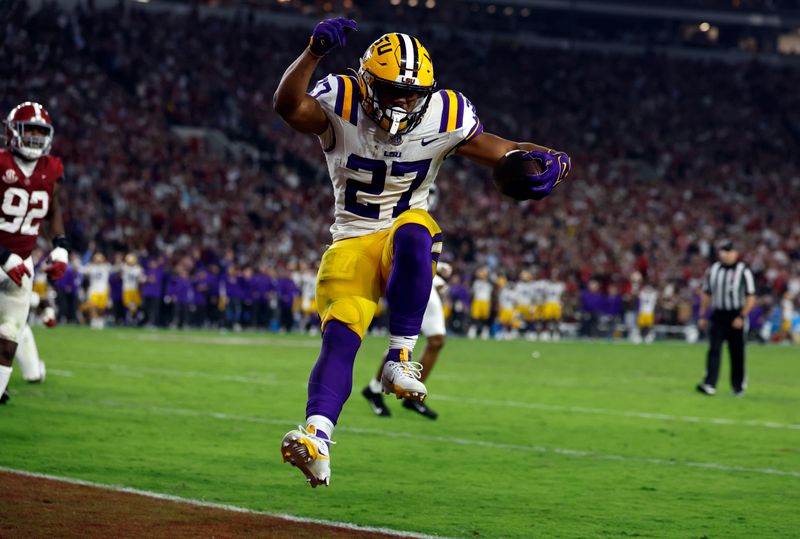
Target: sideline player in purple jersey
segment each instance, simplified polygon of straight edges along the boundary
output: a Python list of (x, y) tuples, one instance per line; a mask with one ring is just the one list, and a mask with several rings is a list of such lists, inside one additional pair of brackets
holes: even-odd
[(389, 349), (381, 380), (384, 392), (423, 401), (428, 391), (419, 379), (422, 365), (411, 360), (430, 293), (442, 242), (441, 229), (427, 211), (428, 192), (444, 159), (453, 153), (492, 168), (508, 153), (519, 152), (525, 161), (539, 160), (543, 165), (541, 174), (519, 174), (518, 185), (528, 198), (543, 198), (568, 174), (570, 166), (569, 156), (535, 144), (514, 142), (485, 132), (474, 108), (465, 96), (449, 88), (437, 91), (431, 56), (417, 38), (401, 33), (389, 33), (377, 39), (363, 54), (358, 72), (348, 75), (328, 75), (306, 93), (321, 58), (337, 47), (345, 46), (347, 33), (356, 29), (356, 22), (341, 18), (322, 21), (314, 29), (309, 45), (287, 69), (274, 96), (274, 109), (294, 130), (318, 136), (327, 161), (335, 196), (333, 242), (321, 259), (315, 295), (323, 329), (321, 352), (309, 378), (306, 426), (287, 432), (281, 443), (281, 458), (302, 470), (312, 487), (330, 484), (330, 439), (343, 405), (351, 393), (354, 359), (382, 294), (386, 296), (389, 312)]

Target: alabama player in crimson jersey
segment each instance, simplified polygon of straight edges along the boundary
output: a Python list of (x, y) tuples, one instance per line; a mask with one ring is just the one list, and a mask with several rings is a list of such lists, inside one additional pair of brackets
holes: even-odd
[(6, 149), (0, 149), (0, 269), (0, 372), (0, 394), (7, 400), (5, 392), (12, 370), (12, 363), (20, 336), (28, 317), (33, 279), (33, 264), (31, 255), (36, 245), (42, 220), (49, 220), (49, 231), (52, 237), (53, 248), (43, 266), (50, 279), (58, 280), (67, 268), (68, 253), (61, 211), (58, 202), (58, 182), (63, 174), (63, 164), (59, 158), (48, 155), (53, 141), (54, 129), (49, 115), (41, 104), (26, 101), (12, 109), (6, 120)]

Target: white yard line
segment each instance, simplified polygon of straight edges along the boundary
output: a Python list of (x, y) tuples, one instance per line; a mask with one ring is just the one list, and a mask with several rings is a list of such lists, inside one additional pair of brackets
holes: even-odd
[(581, 414), (605, 415), (661, 421), (671, 421), (744, 427), (758, 427), (791, 430), (800, 430), (800, 424), (761, 420), (741, 420), (725, 418), (690, 416), (680, 416), (667, 414), (644, 412), (629, 410), (617, 410), (591, 407), (575, 406), (506, 400), (478, 399), (434, 393), (431, 398), (435, 400), (452, 401), (467, 404), (486, 406), (493, 406), (572, 413)]
[[(468, 405), (491, 406), (592, 415), (602, 415), (640, 419), (648, 421), (689, 423), (741, 427), (766, 428), (784, 430), (800, 430), (800, 424), (765, 420), (742, 420), (726, 418), (686, 416), (628, 410), (615, 410), (611, 409), (507, 400), (479, 399), (435, 393), (430, 397), (434, 400), (450, 401)], [(96, 369), (107, 369), (119, 375), (140, 378), (145, 374), (202, 379), (260, 385), (279, 385), (284, 384), (272, 376), (219, 375), (198, 371), (141, 367), (111, 363), (72, 361), (67, 361), (71, 365)], [(292, 385), (306, 387), (305, 382)], [(48, 371), (57, 375), (60, 371)]]
[(50, 375), (55, 375), (61, 377), (61, 376), (66, 377), (70, 377), (74, 376), (72, 371), (48, 368), (47, 370), (47, 374)]
[(143, 333), (139, 334), (116, 334), (117, 339), (153, 342), (167, 342), (201, 344), (229, 346), (271, 346), (297, 348), (320, 348), (320, 341), (280, 339), (259, 337), (212, 335), (180, 335), (165, 333)]
[[(728, 472), (737, 472), (800, 478), (800, 471), (765, 468), (754, 468), (710, 462), (698, 462), (659, 458), (598, 453), (593, 451), (531, 445), (502, 443), (489, 440), (478, 440), (452, 437), (434, 436), (405, 432), (340, 426), (336, 430), (381, 437), (409, 439), (426, 442), (452, 444), (535, 453), (554, 454), (563, 456), (629, 463), (696, 468)], [(245, 416), (216, 412), (209, 412), (178, 408), (151, 406), (133, 406), (121, 402), (109, 400), (95, 401), (94, 400), (69, 400), (101, 407), (131, 410), (136, 409), (158, 414), (191, 417), (213, 418), (218, 420), (271, 425), (281, 425), (289, 427), (297, 422), (290, 419), (274, 419), (251, 416)]]
[(70, 365), (84, 368), (108, 370), (115, 374), (131, 377), (137, 377), (141, 378), (143, 374), (152, 374), (163, 376), (182, 378), (198, 378), (219, 381), (226, 381), (246, 384), (265, 385), (280, 385), (273, 375), (254, 376), (234, 375), (220, 375), (207, 372), (197, 371), (156, 368), (100, 362), (68, 361)]
[(97, 483), (78, 479), (31, 472), (0, 466), (0, 472), (5, 472), (27, 477), (33, 477), (77, 485), (92, 487), (108, 491), (138, 495), (153, 499), (170, 501), (182, 504), (248, 514), (259, 515), (299, 523), (321, 525), (357, 531), (380, 533), (391, 536), (427, 539), (442, 536), (433, 536), (384, 528), (361, 526), (350, 523), (307, 518), (284, 514), (259, 511), (236, 506), (209, 502), (201, 500), (186, 498), (127, 487)]

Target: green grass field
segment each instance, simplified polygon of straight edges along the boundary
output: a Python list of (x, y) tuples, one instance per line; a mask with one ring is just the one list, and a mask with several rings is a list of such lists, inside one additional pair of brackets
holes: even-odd
[(800, 349), (751, 345), (748, 350), (750, 389), (743, 399), (732, 398), (727, 381), (727, 357), (719, 394), (710, 399), (692, 391), (701, 374), (705, 347), (673, 343), (639, 346), (617, 343), (544, 343), (450, 340), (429, 383), (430, 403), (441, 415), (433, 422), (404, 409), (392, 398), (393, 418), (375, 418), (359, 393), (378, 363), (385, 339), (367, 339), (358, 357), (353, 391), (334, 436), (331, 488), (310, 489), (298, 471), (280, 461), (279, 442), (283, 434), (304, 419), (306, 377), (317, 355), (319, 339), (261, 335), (60, 328), (36, 331), (40, 351), (49, 368), (45, 385), (25, 385), (17, 371), (11, 381), (12, 401), (0, 410), (0, 466), (135, 488), (278, 513), (454, 537), (799, 537), (800, 521)]

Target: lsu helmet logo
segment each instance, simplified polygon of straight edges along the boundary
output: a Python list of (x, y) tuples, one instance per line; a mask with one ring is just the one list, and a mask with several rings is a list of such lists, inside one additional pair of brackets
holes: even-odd
[(390, 33), (383, 36), (374, 42), (362, 56), (357, 78), (360, 92), (362, 106), (369, 117), (393, 137), (407, 133), (419, 124), (427, 108), (436, 85), (434, 77), (433, 64), (430, 55), (417, 38), (401, 33)]
[(10, 185), (16, 183), (19, 179), (15, 171), (11, 169), (7, 169), (3, 176), (3, 180), (5, 183)]

